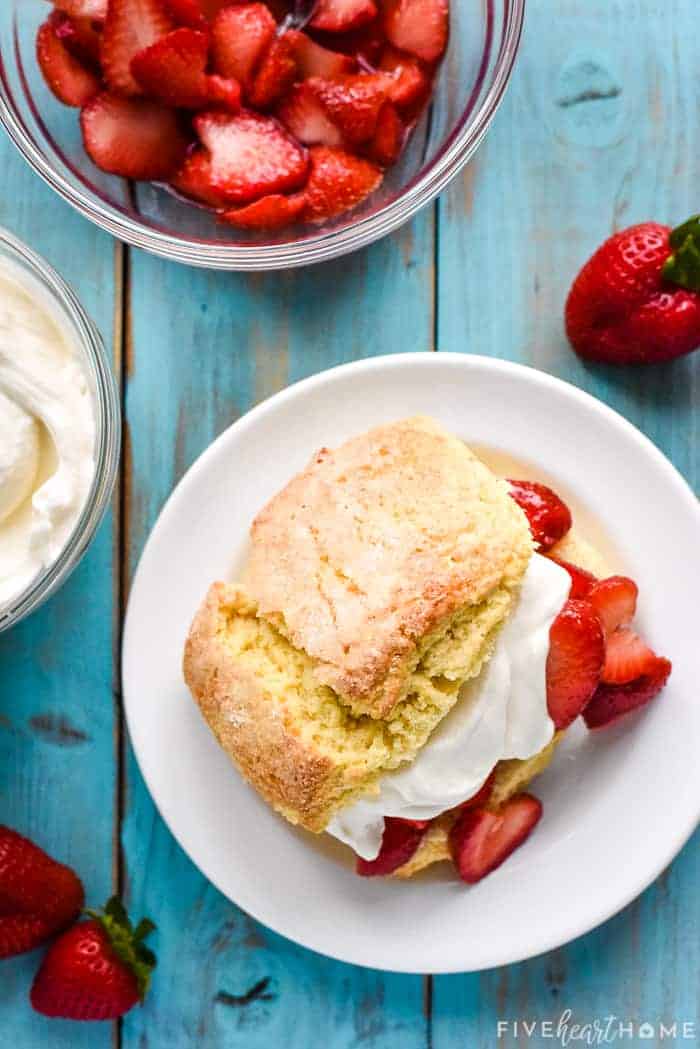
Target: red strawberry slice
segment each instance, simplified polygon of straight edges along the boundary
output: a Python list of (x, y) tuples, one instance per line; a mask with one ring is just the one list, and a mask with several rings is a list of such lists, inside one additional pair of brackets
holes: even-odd
[(512, 798), (495, 812), (481, 808), (469, 809), (462, 812), (450, 831), (449, 842), (453, 859), (462, 880), (470, 884), (476, 883), (501, 865), (528, 837), (541, 818), (542, 806), (538, 799), (528, 794), (521, 794)]
[(559, 565), (567, 571), (571, 579), (571, 586), (569, 597), (575, 599), (587, 598), (597, 581), (596, 577), (591, 573), (569, 562), (550, 555), (550, 559)]
[(635, 632), (625, 627), (620, 627), (607, 637), (605, 664), (602, 671), (601, 681), (611, 684), (623, 684), (650, 673), (657, 659), (656, 655)]
[(634, 616), (636, 609), (638, 589), (633, 580), (622, 576), (612, 576), (597, 583), (590, 591), (588, 599), (598, 613), (607, 636), (611, 635), (618, 627), (628, 625)]
[(321, 222), (337, 216), (358, 205), (381, 184), (383, 177), (381, 171), (374, 165), (343, 150), (319, 146), (311, 148), (311, 170), (306, 188), (306, 205), (304, 216), (310, 222)]
[(530, 481), (509, 479), (510, 494), (527, 516), (533, 537), (540, 552), (545, 552), (569, 532), (572, 522), (571, 513), (566, 505), (552, 489), (545, 485)]
[(385, 102), (380, 111), (375, 131), (370, 144), (369, 153), (372, 159), (382, 166), (387, 167), (393, 165), (400, 156), (405, 139), (406, 130), (403, 123), (398, 114), (395, 106), (390, 102)]
[(165, 35), (149, 47), (140, 52), (132, 59), (131, 68), (132, 74), (146, 94), (155, 99), (171, 106), (192, 109), (204, 108), (212, 96), (234, 112), (240, 108), (240, 87), (237, 81), (219, 77), (211, 78), (206, 75), (209, 49), (208, 33), (186, 28), (180, 28)]
[(424, 73), (419, 63), (414, 57), (389, 46), (383, 51), (379, 65), (379, 70), (391, 74), (391, 79), (387, 87), (389, 97), (398, 108), (420, 105), (427, 100), (431, 85), (430, 77)]
[(460, 805), (457, 808), (463, 811), (469, 809), (479, 808), (485, 806), (488, 802), (492, 794), (495, 781), (495, 768), (482, 786), (475, 794)]
[(584, 712), (584, 721), (589, 729), (601, 728), (613, 723), (626, 714), (645, 705), (655, 698), (665, 685), (672, 670), (671, 662), (658, 656), (645, 675), (625, 684), (601, 684)]
[(215, 18), (211, 26), (212, 48), (212, 61), (215, 70), (223, 76), (236, 79), (245, 87), (251, 81), (255, 68), (275, 36), (276, 24), (272, 15), (264, 3), (252, 3), (224, 8)]
[(248, 92), (248, 98), (251, 105), (258, 109), (267, 109), (276, 103), (288, 92), (297, 76), (297, 66), (292, 47), (285, 37), (273, 39), (263, 58), (255, 75), (254, 81)]
[(55, 8), (73, 17), (94, 19), (100, 21), (105, 19), (107, 15), (108, 0), (51, 0), (54, 4)]
[(164, 5), (167, 13), (177, 25), (195, 29), (202, 29), (206, 28), (207, 20), (200, 5), (199, 0), (164, 0)]
[(550, 632), (550, 646), (546, 667), (547, 702), (549, 714), (557, 729), (566, 728), (582, 712), (593, 695), (599, 683), (605, 658), (605, 640), (602, 625), (595, 611), (587, 601), (569, 599), (553, 623)]
[(168, 16), (161, 0), (110, 0), (103, 31), (101, 52), (103, 73), (108, 85), (113, 91), (128, 95), (139, 95), (142, 89), (131, 73), (131, 62), (136, 54), (148, 47), (175, 27)]
[(447, 46), (449, 29), (449, 0), (385, 0), (383, 7), (384, 27), (387, 39), (397, 48), (410, 53), (427, 62), (434, 62), (442, 56)]
[(322, 104), (332, 122), (337, 125), (346, 141), (353, 144), (358, 144), (368, 141), (375, 133), (380, 112), (387, 99), (387, 77), (383, 74), (354, 74), (330, 80), (318, 77), (311, 78), (306, 82)]
[(356, 65), (355, 61), (351, 56), (325, 48), (313, 40), (303, 32), (295, 30), (288, 30), (283, 37), (291, 44), (301, 79), (315, 77), (333, 78), (354, 72)]
[(360, 67), (370, 72), (375, 71), (383, 51), (386, 46), (386, 41), (381, 24), (381, 20), (377, 18), (358, 29), (342, 32), (314, 33), (314, 37), (325, 47), (344, 54), (356, 60)]
[(231, 112), (238, 112), (241, 107), (241, 88), (238, 81), (215, 74), (206, 75), (206, 84), (207, 100), (211, 103), (218, 104)]
[(318, 0), (313, 17), (310, 24), (314, 29), (332, 32), (341, 32), (354, 29), (373, 20), (377, 14), (377, 8), (373, 0)]
[(195, 127), (202, 142), (211, 154), (211, 170), (212, 186), (224, 195), (229, 203), (247, 203), (261, 196), (297, 189), (305, 180), (308, 168), (308, 157), (306, 152), (282, 127), (275, 119), (244, 111), (235, 116), (213, 111), (200, 114), (194, 120)]
[(135, 180), (156, 180), (167, 179), (182, 165), (190, 141), (182, 128), (177, 113), (159, 103), (139, 98), (125, 98), (106, 91), (94, 97), (81, 111), (81, 127), (85, 149), (94, 163), (104, 171)]
[(214, 208), (223, 208), (227, 206), (228, 202), (226, 195), (213, 184), (212, 168), (210, 154), (202, 146), (191, 152), (187, 157), (183, 166), (170, 181), (170, 185), (179, 193), (187, 197)]
[(308, 146), (319, 145), (334, 147), (343, 145), (343, 138), (339, 129), (330, 119), (324, 107), (306, 81), (294, 87), (277, 111), (277, 117), (300, 142)]
[(36, 46), (37, 61), (48, 87), (57, 99), (68, 106), (83, 107), (100, 89), (100, 80), (92, 71), (84, 66), (68, 49), (63, 41), (59, 38), (51, 21), (45, 21), (37, 33)]
[(223, 221), (240, 228), (247, 229), (275, 231), (289, 225), (299, 218), (305, 206), (305, 195), (301, 192), (290, 196), (275, 194), (265, 196), (244, 207), (226, 211), (220, 216)]
[(358, 857), (356, 865), (356, 873), (364, 877), (388, 875), (410, 860), (417, 850), (427, 828), (415, 825), (416, 821), (410, 821), (386, 816), (381, 848), (377, 857), (369, 861)]
[(221, 9), (230, 4), (232, 0), (164, 0), (165, 7), (169, 15), (177, 24), (191, 28), (205, 28), (208, 22), (212, 20)]
[(54, 10), (49, 19), (54, 29), (55, 33), (72, 55), (83, 64), (97, 73), (101, 73), (101, 64), (100, 54), (102, 29), (100, 23), (90, 18), (71, 17), (58, 10)]

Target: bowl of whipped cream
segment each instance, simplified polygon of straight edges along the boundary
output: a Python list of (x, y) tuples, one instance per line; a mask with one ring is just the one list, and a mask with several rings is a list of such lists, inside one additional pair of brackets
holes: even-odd
[(84, 554), (110, 502), (118, 467), (121, 432), (119, 399), (116, 385), (100, 334), (71, 289), (45, 261), (7, 231), (0, 228), (0, 632), (8, 628), (33, 611), (60, 587)]

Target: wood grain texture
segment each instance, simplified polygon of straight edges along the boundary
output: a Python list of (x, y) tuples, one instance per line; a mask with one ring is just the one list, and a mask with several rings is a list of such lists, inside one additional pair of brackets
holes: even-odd
[[(416, 224), (391, 239), (351, 258), (291, 274), (246, 277), (186, 270), (134, 252), (131, 265), (131, 358), (126, 384), (126, 412), (130, 453), (126, 486), (125, 554), (131, 571), (159, 509), (183, 472), (216, 435), (254, 404), (292, 381), (339, 363), (377, 353), (432, 348), (434, 295), (432, 215), (429, 210)], [(264, 930), (217, 893), (182, 853), (156, 814), (131, 756), (127, 765), (124, 831), (124, 884), (130, 906), (158, 921), (161, 947), (156, 993), (123, 1023), (122, 1046), (137, 1049), (196, 1045), (202, 1049), (261, 1049), (282, 1043), (294, 1049), (328, 1045), (420, 1049), (427, 1043), (421, 978), (393, 977), (327, 961)]]
[[(75, 866), (84, 882), (88, 900), (93, 906), (102, 904), (112, 890), (112, 854), (116, 809), (116, 767), (114, 751), (115, 706), (113, 696), (112, 593), (112, 516), (107, 517), (87, 555), (63, 589), (30, 618), (0, 637), (0, 821), (26, 833), (58, 858)], [(84, 221), (32, 174), (4, 136), (0, 142), (0, 222), (46, 257), (76, 289), (110, 347), (114, 304), (114, 242)], [(0, 963), (0, 1046), (21, 1049), (104, 1049), (112, 1043), (111, 1024), (89, 1029), (69, 1023), (47, 1021), (30, 1010), (27, 992), (41, 956), (37, 953)]]

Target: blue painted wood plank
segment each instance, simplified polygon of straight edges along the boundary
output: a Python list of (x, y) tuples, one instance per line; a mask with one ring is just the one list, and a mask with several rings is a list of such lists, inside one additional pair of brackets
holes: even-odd
[[(249, 277), (185, 270), (134, 252), (131, 265), (132, 349), (126, 400), (130, 452), (127, 488), (127, 557), (131, 570), (158, 510), (185, 469), (219, 432), (255, 403), (291, 381), (343, 361), (382, 352), (431, 348), (433, 323), (432, 218), (430, 212), (398, 236), (353, 257), (302, 272)], [(146, 1049), (195, 1044), (202, 1049), (264, 1049), (281, 1043), (295, 1049), (313, 1046), (424, 1049), (427, 1039), (421, 978), (390, 977), (332, 962), (295, 946), (259, 926), (210, 887), (177, 846), (155, 812), (130, 755), (127, 773), (126, 816), (123, 835), (127, 896), (132, 907), (159, 922), (160, 967), (147, 1005), (124, 1019), (124, 1049)]]
[[(577, 384), (613, 406), (647, 433), (697, 488), (700, 354), (670, 365), (639, 370), (584, 365), (570, 352), (563, 331), (563, 305), (571, 280), (587, 256), (612, 230), (650, 218), (673, 224), (697, 210), (700, 161), (697, 7), (693, 0), (619, 2), (563, 0), (555, 14), (548, 0), (530, 0), (520, 60), (509, 94), (476, 161), (441, 200), (438, 272), (438, 348), (504, 357), (532, 364)], [(432, 1040), (434, 1048), (548, 1045), (537, 1033), (529, 1043), (510, 1028), (498, 1039), (497, 1020), (552, 1020), (569, 1008), (580, 1023), (615, 1015), (628, 1021), (688, 1021), (700, 1032), (697, 974), (700, 970), (700, 904), (696, 890), (700, 867), (700, 835), (696, 835), (667, 873), (636, 902), (601, 929), (563, 949), (523, 964), (483, 974), (435, 979)]]
[[(103, 524), (89, 552), (66, 586), (33, 616), (0, 637), (0, 821), (29, 835), (56, 857), (73, 865), (83, 879), (90, 905), (101, 905), (111, 892), (115, 791), (112, 600), (112, 516)], [(0, 222), (43, 254), (70, 281), (111, 346), (114, 300), (114, 243), (61, 202), (29, 169), (4, 136), (0, 140)], [(30, 1009), (28, 991), (41, 954), (36, 952), (0, 963), (0, 1045), (29, 1049), (106, 1049), (112, 1041), (111, 1026), (89, 1027), (41, 1018)]]

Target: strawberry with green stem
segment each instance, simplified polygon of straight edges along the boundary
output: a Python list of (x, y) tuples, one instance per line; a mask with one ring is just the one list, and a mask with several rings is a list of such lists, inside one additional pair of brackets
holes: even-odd
[(639, 364), (665, 361), (684, 355), (700, 347), (700, 218), (699, 214), (675, 229), (655, 223), (644, 223), (619, 232), (606, 241), (583, 267), (573, 284), (566, 303), (565, 317), (567, 334), (575, 351), (583, 358), (613, 364)]
[(156, 927), (149, 919), (143, 919), (134, 928), (119, 898), (113, 897), (102, 912), (88, 911), (88, 919), (77, 924), (59, 937), (50, 947), (32, 985), (30, 997), (33, 1008), (46, 1016), (80, 1020), (111, 1020), (122, 1016), (145, 997), (156, 962), (155, 954), (143, 942)]

